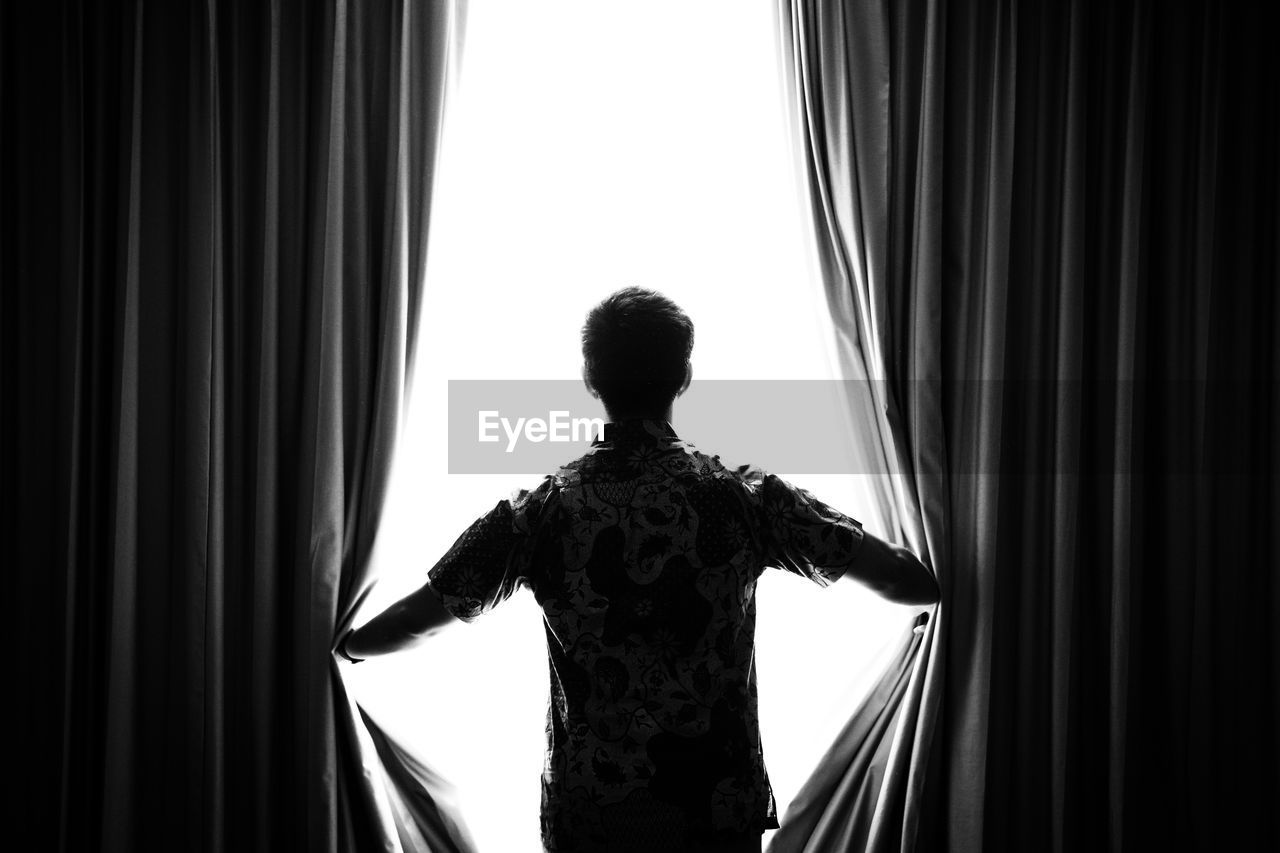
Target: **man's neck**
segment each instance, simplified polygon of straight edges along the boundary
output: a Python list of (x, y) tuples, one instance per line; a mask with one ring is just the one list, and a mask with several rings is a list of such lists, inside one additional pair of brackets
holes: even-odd
[(635, 420), (651, 420), (668, 423), (672, 423), (673, 408), (669, 406), (662, 412), (626, 412), (611, 410), (606, 407), (606, 414), (610, 422), (614, 423)]

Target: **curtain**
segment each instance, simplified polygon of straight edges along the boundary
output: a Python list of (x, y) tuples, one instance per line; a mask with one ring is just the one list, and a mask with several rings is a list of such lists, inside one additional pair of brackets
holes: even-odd
[(850, 376), (867, 379), (857, 408), (871, 411), (879, 428), (859, 437), (867, 457), (884, 459), (881, 497), (898, 516), (896, 535), (921, 552), (939, 577), (944, 597), (920, 642), (902, 647), (915, 660), (905, 689), (901, 658), (858, 712), (784, 818), (772, 850), (901, 850), (1252, 849), (1277, 838), (1280, 599), (1277, 575), (1280, 265), (1280, 70), (1260, 12), (1251, 5), (917, 0), (899, 3), (779, 0), (779, 23), (792, 119), (828, 295)]
[(368, 565), (412, 364), (426, 253), (430, 191), (458, 15), (449, 1), (136, 3), (5, 3), (0, 10), (3, 228), (0, 232), (4, 485), (13, 511), (5, 512), (12, 652), (18, 661), (10, 701), (19, 711), (14, 828), (38, 841), (23, 850), (465, 850), (465, 837), (443, 806), (441, 783), (357, 713), (330, 649), (369, 587)]

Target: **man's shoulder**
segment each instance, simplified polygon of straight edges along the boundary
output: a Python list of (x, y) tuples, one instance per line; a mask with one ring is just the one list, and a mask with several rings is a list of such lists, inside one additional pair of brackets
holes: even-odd
[(760, 484), (767, 475), (764, 471), (756, 466), (748, 464), (734, 465), (723, 460), (720, 455), (705, 452), (691, 444), (681, 442), (681, 447), (689, 462), (689, 469), (698, 475), (735, 482), (749, 487)]
[(526, 532), (532, 531), (555, 503), (560, 486), (555, 475), (547, 475), (532, 489), (521, 488), (511, 494), (507, 501), (511, 509), (513, 528)]

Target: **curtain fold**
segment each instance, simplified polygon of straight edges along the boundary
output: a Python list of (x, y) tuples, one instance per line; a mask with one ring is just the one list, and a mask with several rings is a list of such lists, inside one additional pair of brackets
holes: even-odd
[(330, 648), (370, 586), (369, 562), (406, 395), (424, 277), (430, 196), (450, 66), (455, 62), (461, 5), (450, 1), (137, 3), (114, 8), (85, 3), (5, 4), (2, 11), (3, 226), (0, 247), (5, 487), (21, 500), (4, 522), (12, 546), (22, 723), (20, 822), (44, 850), (466, 850), (470, 842), (449, 811), (447, 786), (363, 717), (346, 691)]
[(849, 376), (862, 379), (880, 429), (857, 439), (886, 461), (881, 496), (898, 514), (898, 536), (922, 553), (939, 577), (944, 597), (918, 646), (908, 689), (872, 695), (845, 732), (875, 732), (835, 744), (773, 841), (776, 850), (863, 849), (1240, 849), (1263, 845), (1276, 836), (1277, 736), (1280, 584), (1275, 581), (1279, 284), (1277, 235), (1280, 179), (1280, 74), (1257, 10), (1246, 4), (1200, 4), (1166, 9), (1147, 3), (779, 0), (782, 57), (819, 254)]
[[(924, 631), (924, 618), (918, 618), (904, 638), (899, 650), (823, 758), (821, 764), (824, 770), (811, 776), (788, 807), (785, 824), (770, 843), (785, 850), (803, 836), (805, 848), (819, 850), (849, 850), (865, 848), (878, 805), (878, 798), (899, 718), (908, 703), (904, 702), (917, 663), (921, 658), (920, 647)], [(833, 801), (843, 804), (839, 811), (829, 807)]]

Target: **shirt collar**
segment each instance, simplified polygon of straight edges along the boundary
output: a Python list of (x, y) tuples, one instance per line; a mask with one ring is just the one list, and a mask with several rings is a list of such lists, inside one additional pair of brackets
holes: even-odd
[(679, 440), (670, 423), (662, 420), (644, 419), (633, 419), (607, 423), (604, 425), (602, 437), (593, 441), (593, 446), (610, 445), (652, 445)]

